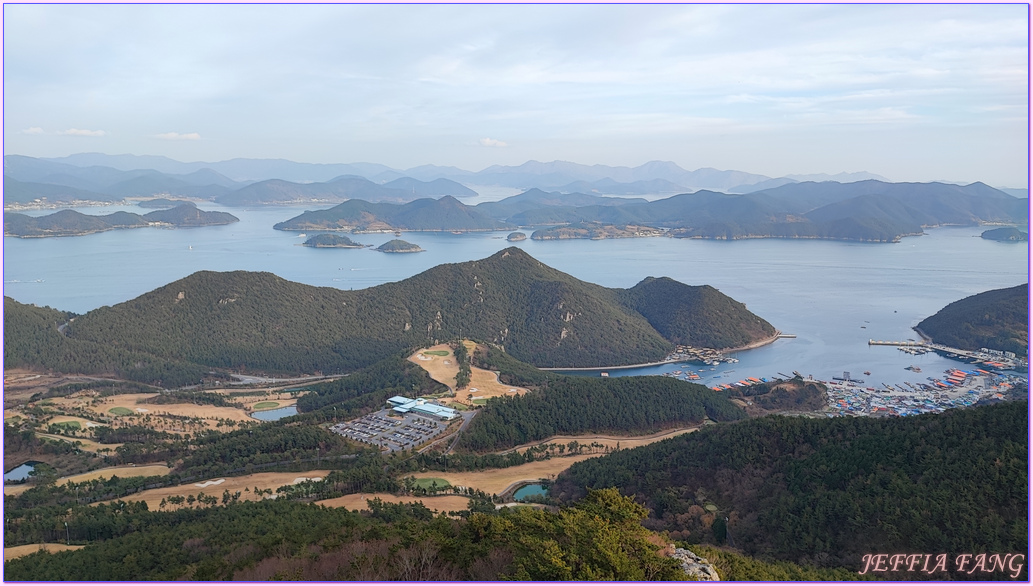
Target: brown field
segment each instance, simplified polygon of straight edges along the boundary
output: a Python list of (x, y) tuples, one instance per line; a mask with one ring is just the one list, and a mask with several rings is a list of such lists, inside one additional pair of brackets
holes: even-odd
[[(150, 510), (159, 510), (160, 503), (163, 498), (176, 495), (181, 496), (196, 495), (201, 492), (210, 495), (220, 497), (224, 491), (228, 490), (232, 493), (242, 491), (241, 500), (259, 500), (253, 493), (254, 488), (265, 489), (272, 489), (275, 496), (275, 490), (281, 486), (293, 484), (296, 479), (303, 478), (324, 478), (330, 472), (326, 470), (312, 470), (303, 472), (292, 472), (258, 473), (244, 476), (216, 478), (205, 481), (193, 482), (180, 485), (147, 490), (120, 499), (128, 501), (145, 501)], [(196, 486), (207, 482), (215, 482), (207, 486)], [(251, 490), (244, 493), (245, 487)]]
[(73, 416), (57, 415), (45, 423), (51, 424), (62, 423), (72, 421), (78, 422), (83, 429), (89, 427), (98, 426), (103, 424), (79, 417)]
[(167, 475), (172, 469), (164, 465), (147, 465), (145, 466), (125, 466), (104, 468), (81, 474), (65, 477), (58, 480), (57, 484), (59, 485), (69, 481), (78, 483), (90, 480), (115, 476), (122, 478), (129, 477), (138, 477)]
[[(233, 395), (234, 391), (239, 392), (245, 389), (219, 389), (211, 391), (219, 394), (224, 395), (234, 402), (244, 405), (248, 409), (252, 409), (254, 404), (266, 401), (273, 401), (279, 403), (279, 408), (295, 405), (297, 401), (297, 395), (280, 391), (290, 387), (284, 387), (275, 389), (268, 389), (265, 395), (245, 396)], [(247, 391), (264, 390), (262, 389), (246, 389)]]
[(76, 550), (85, 547), (81, 545), (72, 546), (58, 543), (46, 543), (42, 544), (33, 544), (4, 548), (4, 562), (35, 553), (40, 550), (44, 550), (52, 553), (57, 551)]
[[(193, 417), (210, 420), (220, 419), (227, 419), (241, 421), (253, 421), (244, 410), (231, 407), (219, 407), (208, 405), (198, 405), (190, 403), (172, 404), (152, 404), (140, 403), (140, 401), (155, 397), (154, 393), (134, 394), (117, 395), (103, 398), (98, 405), (90, 406), (91, 410), (106, 416), (111, 416), (109, 410), (115, 407), (124, 407), (140, 415), (159, 415), (163, 413), (180, 416)], [(138, 411), (139, 408), (146, 411)]]
[[(453, 352), (447, 344), (440, 344), (435, 346), (417, 351), (407, 359), (418, 365), (428, 372), (431, 378), (449, 387), (453, 391), (456, 384), (455, 378), (458, 373), (458, 367)], [(448, 356), (437, 356), (424, 354), (425, 351), (448, 351)]]
[[(70, 481), (78, 483), (99, 478), (109, 478), (116, 475), (123, 478), (127, 477), (167, 475), (171, 469), (163, 465), (149, 465), (145, 466), (125, 466), (104, 468), (85, 473), (60, 478), (56, 481), (56, 485), (60, 486)], [(18, 484), (20, 485), (4, 486), (4, 495), (17, 495), (31, 488), (31, 484)]]
[(330, 507), (345, 507), (351, 510), (364, 510), (368, 509), (367, 499), (379, 498), (386, 503), (401, 503), (422, 502), (429, 510), (441, 512), (467, 510), (469, 501), (467, 497), (453, 495), (430, 497), (414, 497), (410, 496), (400, 497), (385, 493), (355, 494), (315, 502)]
[(526, 481), (536, 481), (543, 478), (552, 478), (575, 463), (598, 456), (585, 454), (571, 457), (563, 457), (524, 464), (508, 468), (475, 472), (457, 472), (453, 473), (436, 471), (412, 474), (416, 478), (443, 478), (453, 485), (475, 488), (490, 494), (499, 494), (515, 482)]
[[(493, 397), (521, 394), (527, 392), (526, 388), (514, 387), (500, 383), (496, 373), (476, 367), (471, 367), (471, 381), (468, 387), (456, 390), (455, 385), (455, 378), (458, 373), (458, 367), (450, 347), (446, 344), (440, 344), (432, 347), (420, 350), (409, 357), (410, 361), (424, 368), (433, 379), (446, 385), (456, 394), (453, 401), (470, 406), (474, 405), (472, 399), (485, 399)], [(449, 356), (435, 356), (424, 353), (428, 351), (449, 351)], [(476, 343), (469, 341), (463, 341), (469, 353), (473, 353), (476, 347)], [(449, 403), (447, 399), (442, 403)]]
[(547, 439), (518, 446), (516, 450), (522, 451), (530, 447), (549, 443), (566, 444), (573, 440), (583, 444), (590, 444), (594, 442), (610, 448), (616, 448), (618, 443), (622, 448), (631, 448), (643, 446), (673, 437), (698, 430), (698, 426), (664, 431), (655, 434), (640, 436), (587, 435), (573, 436), (554, 436)]

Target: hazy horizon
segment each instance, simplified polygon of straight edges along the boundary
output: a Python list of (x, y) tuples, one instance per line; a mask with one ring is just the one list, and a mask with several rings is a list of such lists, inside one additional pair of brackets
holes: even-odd
[(945, 181), (1021, 188), (1028, 186), (1028, 10), (1022, 5), (779, 5), (766, 6), (568, 5), (249, 5), (4, 5), (4, 153), (51, 158), (86, 152), (166, 156), (181, 162), (215, 162), (238, 158), (268, 158), (313, 163), (379, 163), (399, 170), (429, 164), (479, 171), (491, 166), (554, 161), (634, 167), (653, 160), (672, 161), (687, 170), (713, 168), (776, 176), (870, 172), (894, 181)]

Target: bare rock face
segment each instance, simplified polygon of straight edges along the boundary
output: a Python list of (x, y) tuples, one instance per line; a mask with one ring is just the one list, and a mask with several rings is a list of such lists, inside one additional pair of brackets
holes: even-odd
[(721, 581), (716, 569), (704, 558), (698, 556), (689, 550), (676, 547), (670, 557), (672, 557), (680, 561), (683, 571), (691, 578), (698, 581)]

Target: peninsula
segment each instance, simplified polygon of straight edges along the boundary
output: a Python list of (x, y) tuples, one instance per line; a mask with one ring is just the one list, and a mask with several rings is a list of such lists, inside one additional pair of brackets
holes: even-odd
[(18, 213), (4, 212), (4, 235), (25, 238), (32, 238), (70, 236), (80, 236), (117, 229), (136, 228), (152, 226), (163, 227), (196, 227), (231, 224), (240, 220), (234, 216), (224, 212), (210, 212), (199, 210), (191, 203), (185, 203), (170, 209), (153, 211), (142, 216), (127, 212), (117, 212), (106, 215), (94, 216), (67, 209), (39, 217), (33, 217)]

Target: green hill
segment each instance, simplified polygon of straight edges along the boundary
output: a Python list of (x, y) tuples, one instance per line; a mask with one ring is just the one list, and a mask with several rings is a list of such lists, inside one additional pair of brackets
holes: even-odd
[(302, 245), (306, 246), (320, 248), (362, 248), (367, 246), (354, 241), (347, 237), (334, 234), (319, 234), (305, 241)]
[(388, 253), (404, 253), (423, 252), (424, 250), (417, 245), (398, 239), (393, 239), (376, 248), (377, 251)]
[[(826, 566), (863, 568), (862, 555), (876, 553), (946, 552), (952, 561), (959, 553), (1022, 553), (1028, 548), (1028, 403), (1024, 401), (901, 418), (853, 418), (815, 419), (773, 416), (704, 428), (699, 432), (577, 463), (555, 481), (549, 495), (562, 499), (576, 499), (588, 488), (615, 487), (647, 504), (652, 512), (645, 526), (691, 542), (725, 542), (731, 535), (735, 547), (749, 555)], [(962, 574), (955, 571), (928, 576), (917, 573), (881, 574), (880, 579), (1003, 579), (1005, 574)]]
[(1028, 242), (1029, 238), (1028, 232), (1024, 232), (1014, 227), (1003, 227), (985, 231), (981, 234), (981, 238), (998, 241), (1009, 242)]
[(950, 304), (918, 324), (915, 329), (939, 343), (960, 349), (975, 350), (983, 348), (1014, 352), (1018, 355), (1027, 356), (1029, 347), (1028, 330), (1028, 283), (1014, 287), (988, 291), (968, 297)]
[(732, 299), (710, 286), (689, 286), (666, 277), (658, 278), (649, 277), (632, 288), (622, 292), (625, 303), (642, 315), (667, 339), (677, 344), (718, 348), (722, 349), (740, 347), (776, 335), (776, 330), (770, 324), (747, 310), (745, 305)]
[(383, 230), (436, 231), (486, 231), (512, 229), (511, 225), (495, 220), (474, 208), (463, 204), (453, 197), (446, 196), (439, 199), (424, 198), (401, 205), (386, 203), (373, 203), (363, 200), (353, 199), (326, 210), (308, 211), (296, 217), (274, 225), (274, 229), (291, 231), (324, 230), (355, 230), (360, 231)]
[[(108, 352), (121, 351), (147, 355), (155, 362), (186, 363), (212, 368), (292, 373), (349, 371), (375, 362), (387, 354), (424, 344), (464, 337), (497, 345), (518, 359), (540, 366), (604, 366), (655, 361), (664, 357), (674, 346), (655, 327), (672, 328), (667, 317), (654, 318), (654, 325), (626, 304), (621, 291), (586, 283), (542, 264), (516, 247), (478, 261), (441, 265), (402, 281), (353, 292), (292, 283), (272, 274), (237, 271), (225, 273), (202, 271), (116, 306), (99, 308), (79, 317), (65, 330), (67, 340), (94, 344)], [(728, 327), (755, 327), (756, 316), (744, 311), (738, 319), (727, 319)]]

